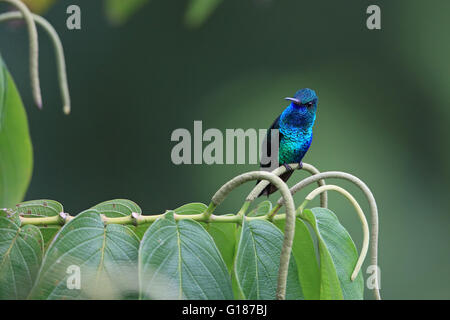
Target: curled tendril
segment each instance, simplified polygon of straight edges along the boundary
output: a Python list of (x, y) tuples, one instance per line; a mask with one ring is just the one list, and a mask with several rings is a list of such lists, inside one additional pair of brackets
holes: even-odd
[[(292, 187), (290, 190), (293, 195), (297, 192), (311, 184), (323, 179), (328, 179), (333, 178), (346, 180), (351, 182), (361, 189), (367, 198), (369, 204), (371, 215), (370, 231), (371, 235), (370, 237), (371, 265), (378, 266), (378, 211), (376, 201), (373, 194), (365, 183), (355, 176), (348, 173), (336, 171), (331, 171), (329, 172), (323, 172), (304, 179)], [(381, 300), (380, 292), (378, 288), (374, 288), (374, 295), (376, 300)], [(283, 199), (281, 198), (277, 201), (277, 206), (283, 206)], [(377, 271), (376, 274), (376, 280), (379, 284), (379, 276)]]
[[(63, 110), (65, 114), (69, 114), (71, 110), (71, 103), (68, 85), (65, 60), (63, 47), (60, 39), (56, 31), (53, 27), (47, 20), (40, 16), (29, 12), (25, 13), (28, 9), (22, 10), (18, 7), (20, 11), (10, 12), (0, 14), (0, 22), (16, 19), (24, 19), (29, 27), (30, 41), (30, 67), (32, 87), (35, 102), (40, 109), (42, 106), (41, 96), (39, 84), (38, 67), (38, 42), (37, 35), (34, 31), (36, 28), (35, 23), (39, 24), (49, 35), (53, 43), (57, 60), (58, 80), (63, 101)], [(17, 1), (14, 0), (0, 0), (1, 1), (6, 1), (12, 3)], [(30, 29), (30, 24), (32, 24), (32, 30)], [(23, 4), (19, 1), (22, 6)]]
[(369, 229), (368, 225), (367, 220), (360, 206), (353, 196), (347, 191), (341, 187), (334, 185), (325, 185), (317, 188), (307, 195), (304, 201), (298, 210), (302, 212), (307, 203), (312, 200), (318, 195), (329, 190), (336, 191), (340, 193), (346, 197), (351, 203), (354, 207), (357, 213), (362, 225), (363, 233), (363, 243), (360, 255), (355, 266), (351, 276), (351, 280), (354, 281), (357, 276), (366, 257), (369, 245)]
[[(211, 202), (214, 208), (222, 202), (232, 190), (246, 182), (259, 179), (262, 180), (266, 180), (273, 184), (279, 189), (286, 204), (286, 217), (284, 238), (280, 256), (280, 261), (276, 294), (276, 298), (284, 301), (286, 293), (286, 287), (289, 263), (295, 231), (295, 207), (293, 199), (288, 187), (277, 175), (269, 172), (257, 171), (245, 173), (230, 180), (219, 189), (212, 198)], [(247, 208), (250, 201), (247, 200), (243, 208)]]
[(39, 79), (38, 57), (39, 53), (38, 42), (38, 36), (36, 26), (32, 14), (25, 4), (18, 0), (0, 0), (1, 1), (9, 3), (17, 8), (22, 14), (27, 26), (29, 36), (30, 56), (30, 73), (32, 90), (35, 103), (38, 107), (38, 108), (42, 108), (42, 100)]
[[(270, 182), (263, 180), (256, 185), (254, 189), (250, 192), (246, 199), (248, 201), (252, 201), (258, 197), (259, 195)], [(312, 174), (313, 175), (321, 173), (317, 168), (312, 165), (305, 163), (303, 163), (302, 169)], [(327, 192), (325, 192), (320, 195), (320, 204), (322, 208), (327, 208), (328, 202)], [(285, 166), (281, 166), (270, 172), (278, 176), (282, 175), (287, 170)], [(299, 168), (299, 163), (289, 164), (289, 166), (294, 170)], [(321, 178), (318, 182), (319, 187), (325, 185), (325, 181)]]

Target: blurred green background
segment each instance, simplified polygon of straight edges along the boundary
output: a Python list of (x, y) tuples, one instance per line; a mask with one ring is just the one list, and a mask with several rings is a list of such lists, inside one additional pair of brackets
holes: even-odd
[[(126, 198), (136, 201), (147, 214), (160, 213), (188, 202), (208, 202), (216, 190), (229, 179), (242, 172), (258, 169), (256, 165), (173, 165), (169, 156), (174, 143), (170, 141), (172, 130), (185, 127), (193, 133), (193, 120), (203, 120), (203, 128), (267, 128), (286, 106), (285, 98), (304, 86), (315, 89), (319, 97), (318, 115), (314, 130), (314, 142), (304, 161), (315, 165), (321, 170), (342, 170), (356, 175), (366, 182), (375, 194), (380, 211), (380, 241), (379, 248), (383, 299), (450, 299), (449, 251), (450, 131), (450, 19), (450, 2), (445, 0), (347, 1), (307, 1), (233, 0), (223, 1), (205, 23), (195, 28), (187, 26), (184, 19), (188, 2), (155, 0), (144, 3), (128, 21), (118, 26), (107, 19), (104, 1), (60, 1), (55, 2), (44, 15), (60, 33), (65, 48), (73, 107), (72, 115), (66, 117), (62, 114), (53, 48), (46, 34), (40, 30), (40, 55), (44, 110), (39, 112), (33, 105), (28, 77), (28, 48), (25, 27), (15, 24), (0, 29), (0, 47), (3, 57), (16, 81), (28, 112), (35, 159), (33, 177), (26, 199), (50, 198), (60, 201), (72, 215), (105, 200)], [(331, 194), (330, 205), (350, 232), (360, 249), (362, 236), (361, 228), (352, 207), (338, 195)], [(233, 193), (218, 210), (222, 213), (237, 212), (252, 184), (248, 184)], [(82, 14), (82, 30), (72, 31), (66, 29), (66, 7), (71, 4), (79, 4)], [(382, 14), (382, 30), (370, 31), (366, 28), (366, 7), (371, 4), (379, 4)], [(360, 191), (349, 184), (338, 182), (354, 194), (368, 214), (367, 204)], [(293, 183), (307, 175), (299, 171), (289, 182)], [(295, 196), (297, 204), (306, 196), (304, 192)]]

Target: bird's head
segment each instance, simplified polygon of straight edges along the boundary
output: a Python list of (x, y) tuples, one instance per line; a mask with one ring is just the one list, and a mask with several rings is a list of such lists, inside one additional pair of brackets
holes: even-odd
[(288, 97), (284, 99), (291, 101), (291, 105), (298, 107), (305, 108), (308, 112), (312, 113), (316, 113), (318, 98), (314, 90), (307, 88), (305, 88), (300, 90), (295, 93), (294, 97)]

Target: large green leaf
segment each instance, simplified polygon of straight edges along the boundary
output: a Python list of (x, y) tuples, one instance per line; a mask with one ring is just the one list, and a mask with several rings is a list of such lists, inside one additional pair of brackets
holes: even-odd
[(150, 223), (146, 223), (140, 224), (132, 229), (135, 233), (139, 240), (143, 240), (142, 239), (145, 233), (149, 227), (152, 223), (148, 222)]
[[(229, 271), (231, 272), (234, 256), (236, 239), (235, 235), (236, 229), (236, 225), (231, 223), (200, 223), (208, 232), (211, 235), (225, 262)], [(207, 208), (206, 204), (200, 203), (190, 203), (182, 206), (174, 210), (174, 214), (188, 215), (202, 214)]]
[(30, 291), (34, 282), (41, 263), (43, 252), (43, 241), (42, 236), (38, 228), (32, 225), (20, 226), (20, 221), (17, 213), (12, 217), (8, 217), (3, 214), (0, 217), (0, 299), (22, 299), (26, 298)]
[(211, 223), (207, 224), (202, 224), (214, 240), (215, 243), (220, 252), (230, 273), (232, 271), (234, 258), (235, 254), (236, 240), (236, 228), (237, 228), (235, 223)]
[[(234, 256), (232, 269), (231, 273), (232, 281), (232, 287), (235, 301), (236, 300), (243, 300), (246, 298), (245, 297), (242, 292), (238, 283), (236, 275), (236, 269), (234, 266), (235, 262), (235, 258)], [(236, 227), (234, 243), (235, 241), (235, 254), (233, 255), (236, 255), (236, 251), (237, 245), (241, 236), (242, 228), (242, 227), (238, 225)]]
[[(232, 223), (200, 223), (208, 232), (212, 237), (216, 245), (219, 250), (224, 261), (230, 273), (232, 269), (235, 251), (236, 237), (235, 235), (236, 231), (236, 225)], [(200, 203), (189, 203), (178, 208), (174, 210), (175, 214), (191, 215), (204, 213), (203, 212), (207, 209), (207, 205)]]
[(140, 9), (148, 0), (105, 0), (105, 7), (106, 13), (108, 17), (112, 22), (117, 24), (121, 24), (127, 21), (129, 17)]
[(349, 234), (332, 211), (322, 208), (312, 208), (314, 209), (304, 211), (305, 218), (313, 227), (317, 235), (319, 244), (321, 282), (320, 299), (363, 299), (364, 287), (364, 282), (361, 271), (353, 282), (350, 278), (358, 258), (358, 254), (355, 246)]
[[(292, 253), (297, 265), (298, 273), (305, 299), (312, 300), (318, 300), (320, 297), (320, 273), (314, 243), (309, 230), (305, 223), (300, 219), (297, 218), (295, 226), (295, 235), (292, 249)], [(284, 233), (285, 220), (275, 222), (275, 223)]]
[[(141, 208), (134, 202), (130, 200), (124, 199), (115, 199), (113, 200), (105, 201), (91, 208), (94, 209), (108, 217), (112, 218), (117, 217), (129, 216), (133, 213), (142, 214)], [(128, 227), (141, 239), (144, 234), (150, 223), (148, 223), (135, 226), (129, 225)]]
[[(62, 212), (64, 212), (63, 206), (59, 203), (55, 201), (51, 200), (33, 200), (20, 203), (15, 206), (15, 210), (19, 213), (27, 217), (46, 217), (59, 215)], [(44, 242), (44, 248), (46, 249), (55, 235), (59, 231), (61, 227), (56, 225), (45, 225), (43, 226), (39, 226)]]
[[(81, 213), (63, 227), (51, 244), (47, 251), (35, 285), (30, 295), (31, 299), (92, 299), (99, 298), (118, 299), (132, 296), (137, 293), (138, 282), (137, 277), (137, 268), (139, 241), (135, 234), (126, 226), (111, 224), (105, 226), (97, 210), (90, 209)], [(73, 277), (78, 267), (80, 278), (80, 289), (68, 286), (68, 282), (74, 281)]]
[[(283, 236), (282, 232), (274, 225), (268, 221), (260, 220), (251, 220), (243, 223), (235, 264), (235, 272), (240, 289), (246, 299), (275, 299), (280, 258)], [(286, 299), (302, 299), (303, 295), (299, 280), (295, 259), (291, 257), (289, 265), (286, 293)]]
[(0, 207), (11, 207), (22, 200), (28, 187), (31, 178), (32, 170), (32, 149), (28, 126), (27, 117), (20, 97), (13, 81), (0, 56)]
[(56, 201), (43, 199), (44, 200), (36, 200), (28, 201), (20, 203), (15, 206), (15, 210), (25, 216), (32, 217), (46, 217), (59, 215), (60, 213), (64, 211), (62, 204)]
[(199, 223), (188, 219), (176, 222), (172, 212), (168, 212), (164, 217), (159, 219), (152, 224), (145, 234), (141, 242), (139, 260), (139, 272), (141, 299), (233, 299), (231, 284), (231, 280), (224, 262), (212, 238)]
[(141, 214), (142, 212), (141, 208), (137, 204), (132, 201), (124, 199), (116, 199), (112, 200), (109, 200), (96, 205), (91, 209), (94, 209), (105, 215), (107, 217), (116, 217), (129, 216), (133, 213)]
[(252, 217), (258, 216), (262, 216), (268, 214), (272, 209), (272, 204), (269, 200), (265, 200), (258, 204), (258, 206), (247, 214), (247, 216)]
[[(182, 215), (190, 215), (201, 214), (208, 207), (204, 204), (195, 202), (196, 203), (191, 203), (183, 205), (180, 207), (173, 210), (174, 213)], [(142, 239), (146, 231), (152, 223), (145, 223), (137, 226), (135, 230), (136, 235), (141, 239)]]
[(195, 202), (193, 203), (186, 204), (174, 210), (175, 215), (176, 214), (187, 215), (191, 215), (200, 214), (204, 212), (207, 208), (206, 204), (200, 203)]

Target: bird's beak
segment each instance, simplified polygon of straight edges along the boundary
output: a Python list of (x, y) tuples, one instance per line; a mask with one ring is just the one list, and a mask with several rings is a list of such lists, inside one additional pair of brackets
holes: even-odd
[(296, 104), (300, 105), (301, 103), (302, 102), (298, 99), (289, 97), (286, 97), (285, 100), (288, 100), (294, 102)]

